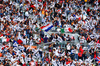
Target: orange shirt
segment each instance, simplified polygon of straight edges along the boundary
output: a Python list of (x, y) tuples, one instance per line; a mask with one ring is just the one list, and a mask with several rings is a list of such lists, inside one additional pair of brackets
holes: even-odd
[(0, 53), (0, 57), (2, 57), (2, 53)]

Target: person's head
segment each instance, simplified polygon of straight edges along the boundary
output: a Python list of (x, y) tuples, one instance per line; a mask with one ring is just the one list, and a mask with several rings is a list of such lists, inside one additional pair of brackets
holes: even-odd
[(76, 49), (77, 49), (76, 45), (75, 48)]
[(73, 49), (74, 49), (74, 46), (70, 47)]
[(34, 62), (34, 60), (31, 61)]
[(74, 60), (77, 61), (77, 59)]
[(44, 36), (47, 37), (47, 35)]
[(69, 35), (68, 36), (69, 38)]
[(84, 54), (86, 54), (86, 51), (84, 51)]
[[(100, 37), (97, 39), (100, 40)], [(99, 42), (100, 42), (100, 41), (99, 40)]]
[(54, 36), (54, 33), (50, 34), (53, 36)]
[(80, 49), (82, 49), (82, 46), (80, 46)]
[(61, 46), (58, 47), (61, 48)]
[(1, 62), (1, 65), (3, 65), (3, 62)]
[(67, 42), (67, 46), (68, 45), (71, 43)]
[(90, 48), (93, 49), (93, 47)]

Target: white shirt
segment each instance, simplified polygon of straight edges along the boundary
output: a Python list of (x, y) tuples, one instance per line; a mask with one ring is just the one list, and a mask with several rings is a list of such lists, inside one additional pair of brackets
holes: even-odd
[(52, 64), (55, 66), (57, 66), (56, 61), (57, 60), (52, 60)]
[(78, 50), (76, 48), (75, 50), (75, 54), (78, 54)]
[(35, 62), (31, 62), (31, 65), (29, 66), (35, 66)]
[(68, 43), (67, 48), (67, 50), (70, 50), (70, 45)]
[(26, 15), (28, 18), (29, 14), (27, 10), (25, 13), (25, 17)]
[(26, 39), (21, 40), (24, 42), (22, 43), (26, 45)]
[(60, 42), (62, 42), (63, 41), (61, 37), (58, 36), (57, 40)]

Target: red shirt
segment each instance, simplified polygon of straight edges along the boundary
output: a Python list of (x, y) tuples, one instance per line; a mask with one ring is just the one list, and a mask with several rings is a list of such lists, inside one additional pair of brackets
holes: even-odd
[(41, 41), (43, 41), (43, 38), (41, 38)]
[(82, 57), (82, 53), (81, 52), (77, 54), (79, 55), (77, 56)]
[(49, 58), (46, 58), (46, 62), (47, 60), (50, 64), (50, 62)]
[(87, 12), (90, 12), (90, 9), (87, 9)]
[(6, 42), (9, 42), (10, 39), (8, 38), (7, 37)]
[(36, 62), (36, 66), (38, 66), (38, 62)]
[(100, 43), (100, 40), (98, 40), (97, 43)]
[(43, 7), (46, 7), (46, 1), (43, 5)]
[(2, 49), (3, 51), (5, 47), (2, 47)]
[(36, 6), (32, 5), (29, 7), (36, 8), (34, 7)]
[(26, 64), (23, 64), (23, 66), (26, 66)]
[(4, 35), (2, 34), (1, 34), (0, 37)]
[(78, 50), (81, 51), (82, 55), (84, 50), (81, 48)]
[(100, 0), (97, 1), (100, 2)]
[(67, 66), (70, 62), (71, 64), (71, 61), (67, 61), (66, 64)]
[(94, 58), (96, 58), (96, 50), (94, 53)]
[(19, 39), (17, 42), (19, 43), (17, 44), (22, 44), (23, 43), (22, 40)]
[(38, 40), (40, 41), (36, 44), (41, 44), (41, 40)]
[(40, 2), (42, 2), (42, 0), (37, 0)]

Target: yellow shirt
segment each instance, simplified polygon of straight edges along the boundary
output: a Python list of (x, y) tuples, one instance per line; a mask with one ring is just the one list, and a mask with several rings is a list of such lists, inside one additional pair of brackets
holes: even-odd
[(47, 17), (48, 15), (48, 13), (46, 12)]
[(44, 14), (44, 9), (42, 12), (43, 16)]
[(86, 2), (87, 2), (87, 0), (83, 0)]

